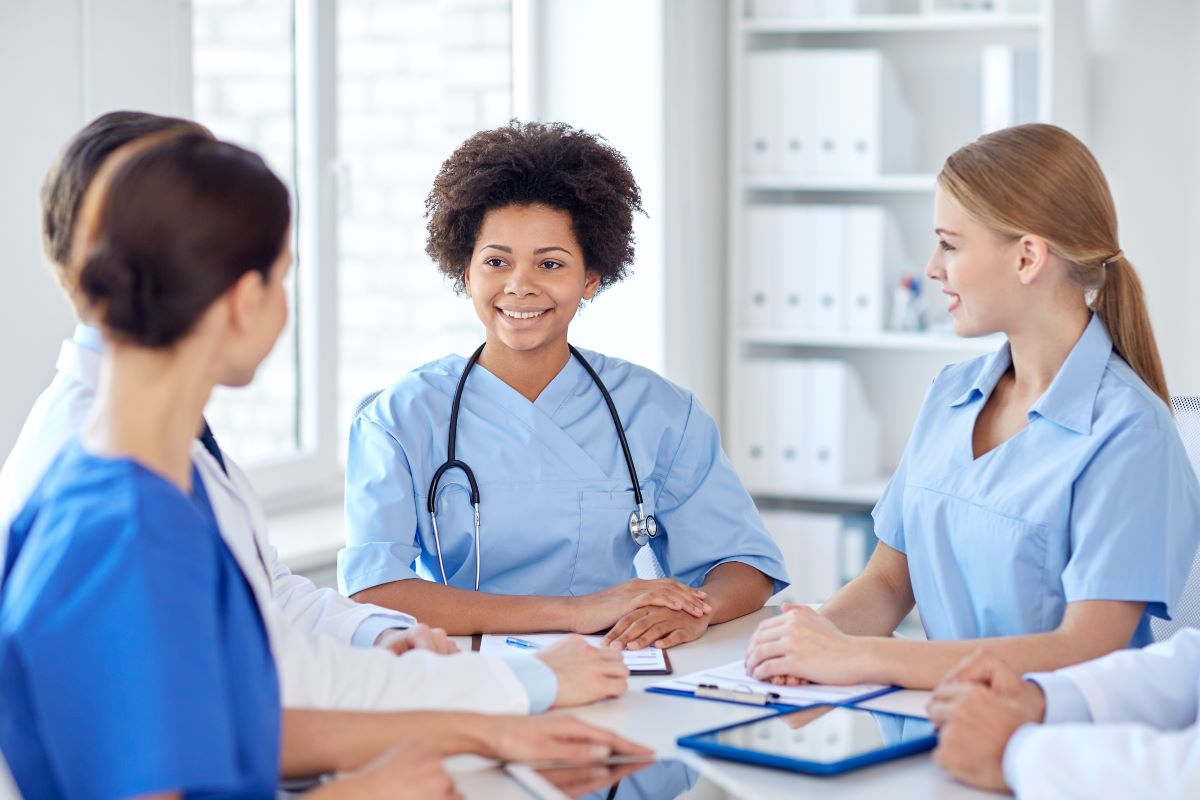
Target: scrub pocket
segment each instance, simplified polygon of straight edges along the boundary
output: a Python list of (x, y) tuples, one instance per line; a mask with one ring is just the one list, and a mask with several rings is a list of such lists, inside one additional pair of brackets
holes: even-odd
[[(632, 490), (628, 488), (611, 490), (581, 490), (579, 499), (580, 515), (577, 559), (571, 585), (571, 594), (576, 595), (588, 594), (617, 584), (635, 577), (634, 559), (640, 549), (629, 534), (629, 517), (637, 508)], [(654, 514), (653, 497), (643, 488), (644, 509), (646, 514)]]

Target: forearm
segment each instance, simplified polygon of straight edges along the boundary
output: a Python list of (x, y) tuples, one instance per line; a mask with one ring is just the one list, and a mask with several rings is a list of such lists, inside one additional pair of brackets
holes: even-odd
[(306, 777), (320, 774), (357, 769), (404, 739), (418, 739), (439, 754), (446, 756), (469, 752), (481, 752), (485, 744), (477, 734), (479, 715), (453, 712), (397, 712), (393, 713), (343, 712), (289, 709), (283, 712), (281, 759), (281, 775), (286, 778)]
[(573, 606), (576, 598), (545, 596), (514, 596), (470, 591), (418, 579), (408, 579), (385, 584), (361, 591), (352, 597), (357, 601), (405, 611), (430, 626), (443, 628), (451, 635), (468, 635), (476, 633), (512, 633), (574, 630)]
[(772, 579), (757, 569), (741, 562), (726, 562), (718, 565), (708, 572), (701, 587), (707, 594), (707, 599), (713, 610), (712, 624), (717, 624), (738, 618), (762, 608), (770, 596), (774, 584)]
[(1049, 671), (1093, 659), (1112, 651), (1115, 646), (1105, 639), (1075, 635), (1062, 629), (1051, 632), (1018, 636), (931, 642), (878, 637), (862, 637), (855, 673), (861, 682), (893, 684), (912, 689), (932, 689), (944, 675), (970, 655), (982, 650), (1002, 660), (1019, 673)]
[(837, 626), (842, 632), (856, 636), (890, 636), (915, 604), (911, 590), (896, 586), (883, 576), (870, 571), (866, 571), (848, 583), (819, 608), (819, 612)]

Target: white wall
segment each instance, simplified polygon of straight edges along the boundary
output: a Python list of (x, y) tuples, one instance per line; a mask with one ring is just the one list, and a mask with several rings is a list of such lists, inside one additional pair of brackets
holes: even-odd
[(1200, 85), (1194, 79), (1200, 66), (1200, 5), (1191, 0), (1158, 0), (1149, 3), (1130, 0), (1089, 0), (1087, 32), (1090, 106), (1088, 141), (1110, 181), (1119, 214), (1121, 246), (1142, 277), (1170, 388), (1173, 394), (1200, 394), (1200, 316), (1194, 311), (1200, 298), (1199, 237), (1200, 189)]
[(84, 123), (102, 112), (124, 107), (178, 114), (190, 107), (190, 97), (179, 91), (180, 41), (187, 41), (186, 21), (191, 17), (184, 2), (157, 0), (0, 0), (0, 201), (0, 241), (4, 248), (0, 287), (0, 366), (6, 376), (0, 398), (0, 454), (8, 454), (33, 399), (52, 377), (59, 344), (72, 329), (72, 314), (42, 260), (36, 198), (43, 176), (62, 145)]

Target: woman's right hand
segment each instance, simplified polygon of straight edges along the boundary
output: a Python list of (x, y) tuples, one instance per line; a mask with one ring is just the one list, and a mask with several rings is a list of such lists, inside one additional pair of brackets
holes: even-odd
[(453, 782), (442, 766), (442, 758), (426, 745), (416, 741), (404, 741), (360, 769), (342, 777), (312, 793), (314, 797), (344, 798), (348, 800), (405, 800), (462, 800)]
[(571, 599), (572, 604), (573, 630), (579, 633), (593, 633), (608, 629), (629, 612), (644, 606), (659, 606), (685, 612), (699, 618), (713, 610), (706, 600), (706, 592), (688, 586), (675, 579), (666, 578), (647, 580), (635, 578), (591, 594)]

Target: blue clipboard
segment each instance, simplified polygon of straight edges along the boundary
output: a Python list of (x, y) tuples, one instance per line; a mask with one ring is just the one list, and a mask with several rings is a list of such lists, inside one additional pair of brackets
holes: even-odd
[(766, 700), (762, 702), (751, 699), (756, 693), (745, 693), (747, 698), (737, 699), (730, 697), (697, 695), (694, 691), (681, 690), (656, 686), (646, 687), (645, 691), (649, 692), (715, 702), (721, 702), (740, 705), (751, 705), (773, 710), (779, 712), (788, 712), (800, 710), (817, 705), (830, 705), (853, 706), (872, 699), (899, 691), (902, 687), (892, 686), (869, 692), (838, 703), (824, 703), (820, 702), (797, 705)]
[(911, 738), (845, 757), (839, 760), (817, 761), (717, 742), (717, 736), (726, 731), (759, 724), (798, 711), (822, 707), (838, 708), (895, 721), (910, 721), (928, 726), (929, 720), (908, 715), (871, 711), (855, 705), (838, 703), (816, 703), (811, 705), (795, 708), (788, 712), (771, 714), (749, 720), (680, 737), (676, 741), (677, 745), (709, 756), (790, 771), (821, 776), (838, 775), (875, 764), (931, 750), (937, 745), (937, 733), (919, 734)]

